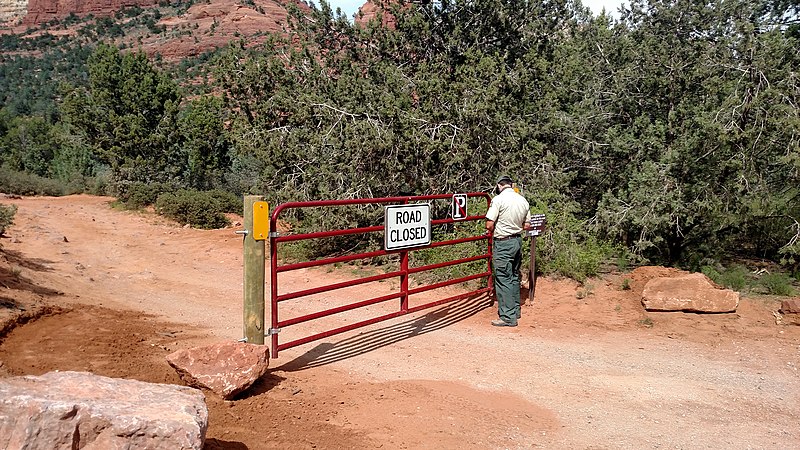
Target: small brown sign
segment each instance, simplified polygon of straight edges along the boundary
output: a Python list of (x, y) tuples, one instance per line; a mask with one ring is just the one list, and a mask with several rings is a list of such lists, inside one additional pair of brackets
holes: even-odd
[(532, 228), (528, 232), (528, 236), (534, 237), (538, 236), (545, 230), (547, 222), (545, 214), (536, 214), (531, 215), (530, 224)]

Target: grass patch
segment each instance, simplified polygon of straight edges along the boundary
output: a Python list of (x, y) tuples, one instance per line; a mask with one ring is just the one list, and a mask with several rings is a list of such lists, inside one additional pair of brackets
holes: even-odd
[(580, 299), (584, 299), (594, 294), (594, 285), (592, 284), (586, 284), (580, 288), (576, 291), (576, 298)]
[(793, 285), (797, 282), (792, 276), (775, 268), (770, 272), (764, 269), (750, 272), (744, 265), (735, 265), (728, 268), (720, 266), (715, 267), (709, 266), (702, 267), (701, 271), (713, 281), (723, 287), (744, 293), (756, 293), (781, 296), (792, 296), (797, 292)]
[(793, 279), (789, 274), (783, 273), (766, 273), (761, 276), (758, 283), (765, 289), (768, 294), (780, 296), (792, 296), (795, 294), (795, 290), (792, 285), (793, 283)]
[(4, 235), (7, 228), (13, 224), (14, 218), (17, 211), (17, 205), (0, 205), (0, 236)]

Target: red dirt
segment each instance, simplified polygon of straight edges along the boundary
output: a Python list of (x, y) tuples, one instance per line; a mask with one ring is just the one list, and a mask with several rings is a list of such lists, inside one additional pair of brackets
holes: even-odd
[[(642, 267), (628, 274), (614, 274), (579, 285), (567, 280), (539, 279), (534, 305), (525, 307), (519, 328), (498, 330), (488, 324), (497, 314), (484, 298), (455, 303), (285, 351), (271, 361), (271, 372), (236, 401), (224, 401), (207, 391), (210, 419), (206, 449), (314, 448), (661, 448), (797, 448), (800, 444), (797, 368), (800, 364), (800, 327), (776, 325), (779, 298), (744, 298), (735, 314), (646, 313), (638, 298), (646, 280), (671, 269)], [(15, 222), (2, 241), (4, 261), (0, 261), (0, 331), (0, 376), (38, 374), (54, 370), (83, 370), (109, 376), (181, 384), (164, 357), (176, 349), (242, 337), (242, 246), (233, 229), (205, 231), (183, 228), (153, 215), (112, 210), (108, 198), (85, 196), (4, 200), (19, 206)], [(282, 284), (308, 286), (346, 278), (354, 268), (330, 272), (310, 270), (287, 274)], [(296, 313), (346, 297), (329, 294), (292, 307)], [(386, 288), (380, 284), (347, 292), (349, 298)], [(331, 318), (326, 323), (334, 326), (348, 319)], [(631, 290), (621, 289), (627, 277)]]

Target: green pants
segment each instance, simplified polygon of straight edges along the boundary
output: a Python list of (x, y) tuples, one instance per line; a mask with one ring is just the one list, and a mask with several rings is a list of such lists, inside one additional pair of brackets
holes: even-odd
[(494, 283), (496, 296), (498, 301), (498, 310), (499, 318), (508, 323), (516, 324), (520, 313), (520, 283), (519, 274), (521, 266), (521, 237), (502, 240), (495, 240), (493, 247)]

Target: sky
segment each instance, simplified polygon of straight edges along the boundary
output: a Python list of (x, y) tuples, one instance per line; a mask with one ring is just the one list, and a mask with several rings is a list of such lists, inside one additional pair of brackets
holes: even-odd
[[(598, 15), (604, 7), (612, 16), (617, 17), (617, 8), (622, 2), (622, 0), (582, 0), (583, 4), (591, 9), (595, 15)], [(357, 11), (367, 0), (327, 0), (334, 10), (338, 7), (341, 8), (347, 17), (352, 17)]]

